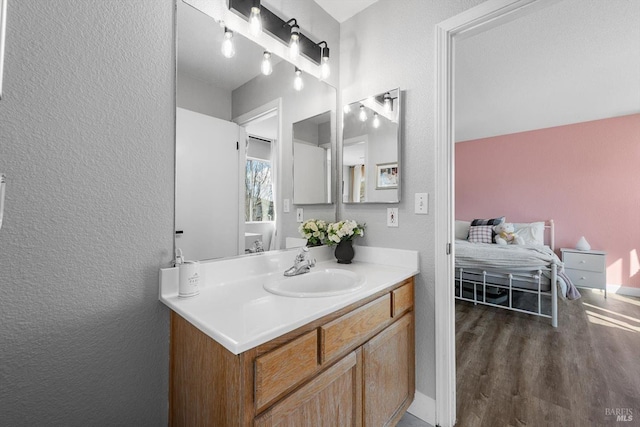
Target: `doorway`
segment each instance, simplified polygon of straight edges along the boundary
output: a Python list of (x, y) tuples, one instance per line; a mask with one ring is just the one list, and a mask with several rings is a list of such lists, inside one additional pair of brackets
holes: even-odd
[(272, 250), (281, 248), (277, 230), (281, 228), (281, 217), (278, 213), (277, 194), (281, 184), (278, 171), (281, 164), (281, 152), (279, 145), (281, 130), (281, 100), (277, 99), (233, 119), (245, 132), (245, 137), (240, 145), (239, 168), (242, 174), (239, 180), (240, 208), (240, 239), (246, 253), (264, 250)]
[(456, 418), (455, 314), (453, 288), (454, 258), (454, 214), (455, 210), (453, 192), (455, 182), (454, 155), (454, 52), (455, 40), (469, 37), (557, 2), (561, 0), (496, 0), (481, 4), (441, 23), (436, 26), (436, 99), (435, 130), (436, 152), (436, 180), (435, 209), (435, 284), (435, 325), (436, 329), (435, 344), (439, 350), (436, 354), (436, 424), (443, 427), (455, 425)]

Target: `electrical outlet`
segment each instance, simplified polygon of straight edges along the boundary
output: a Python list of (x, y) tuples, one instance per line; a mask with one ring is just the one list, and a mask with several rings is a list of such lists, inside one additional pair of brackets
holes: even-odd
[(290, 211), (290, 199), (284, 199), (283, 202), (283, 212), (285, 213), (289, 213)]
[(387, 208), (387, 226), (390, 227), (398, 227), (398, 208)]
[(428, 193), (415, 193), (415, 214), (428, 214)]
[(296, 220), (298, 223), (302, 223), (303, 221), (303, 208), (297, 208), (296, 213)]

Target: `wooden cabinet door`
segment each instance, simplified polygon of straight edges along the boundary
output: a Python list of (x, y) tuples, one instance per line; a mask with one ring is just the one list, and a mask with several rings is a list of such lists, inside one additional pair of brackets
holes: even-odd
[(360, 415), (358, 394), (361, 390), (356, 353), (352, 352), (331, 367), (285, 398), (271, 408), (265, 413), (255, 419), (255, 427), (298, 427), (302, 426), (327, 427), (332, 427), (336, 426), (345, 427), (360, 425), (358, 418)]
[(363, 387), (363, 404), (364, 426), (374, 427), (389, 426), (395, 425), (413, 400), (415, 387), (414, 370), (415, 363), (414, 356), (414, 336), (413, 313), (410, 312), (365, 344), (362, 349), (364, 386)]

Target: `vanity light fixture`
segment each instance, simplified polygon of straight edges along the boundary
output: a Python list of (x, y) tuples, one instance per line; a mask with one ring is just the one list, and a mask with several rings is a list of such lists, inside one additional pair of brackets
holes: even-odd
[(380, 125), (380, 121), (378, 113), (374, 113), (373, 122), (373, 127), (377, 129)]
[(221, 47), (221, 51), (223, 55), (227, 58), (232, 58), (235, 54), (235, 49), (233, 41), (233, 32), (226, 27), (224, 27), (224, 38)]
[(330, 67), (329, 61), (330, 55), (330, 50), (326, 41), (321, 41), (318, 45), (321, 50), (321, 59), (320, 70), (321, 80), (325, 80), (329, 78), (331, 72)]
[(294, 90), (295, 89), (296, 91), (300, 91), (304, 88), (304, 83), (301, 74), (301, 70), (297, 67), (295, 67)]
[(360, 105), (359, 116), (360, 121), (365, 122), (367, 119), (367, 114), (364, 105)]
[(289, 54), (290, 58), (296, 60), (300, 53), (300, 35), (299, 26), (296, 19), (292, 18), (284, 24), (287, 25), (291, 25), (290, 29), (289, 50)]
[(251, 6), (249, 19), (250, 31), (252, 35), (257, 36), (262, 32), (262, 28), (261, 7), (260, 0), (253, 0)]
[[(290, 56), (293, 58), (297, 56), (296, 52), (316, 64), (321, 66), (323, 62), (323, 54), (327, 63), (329, 56), (329, 50), (325, 42), (317, 43), (302, 33), (296, 19), (282, 19), (266, 7), (260, 3), (260, 0), (227, 0), (226, 2), (230, 11), (244, 18), (249, 22), (250, 30), (252, 34), (257, 35), (262, 31), (272, 36), (286, 45), (290, 47)], [(292, 40), (298, 40), (293, 44), (298, 46), (292, 46)], [(318, 45), (325, 44), (324, 49)], [(254, 34), (254, 28), (259, 30)]]
[(349, 114), (351, 112), (351, 108), (349, 104), (345, 104), (343, 108), (343, 113), (345, 114)]
[(267, 51), (264, 51), (263, 55), (263, 59), (261, 65), (261, 71), (263, 75), (267, 76), (271, 74), (273, 70), (273, 69), (271, 61), (271, 53)]
[(388, 113), (392, 111), (393, 107), (393, 101), (391, 96), (389, 92), (386, 92), (383, 97), (384, 110)]

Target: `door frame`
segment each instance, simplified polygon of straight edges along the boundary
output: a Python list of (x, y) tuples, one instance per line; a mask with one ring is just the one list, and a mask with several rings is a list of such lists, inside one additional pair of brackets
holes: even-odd
[[(282, 127), (283, 122), (282, 117), (282, 98), (280, 97), (231, 119), (243, 129), (253, 121), (257, 120), (268, 114), (275, 112), (277, 116), (277, 136), (276, 143), (279, 146), (277, 156), (278, 163), (277, 167), (282, 168), (283, 154), (281, 149)], [(245, 172), (246, 152), (243, 147), (239, 157), (239, 162), (240, 176), (238, 177), (239, 205), (239, 217), (242, 232), (239, 232), (239, 239), (244, 243), (245, 205), (244, 207), (245, 177)], [(275, 171), (276, 180), (273, 184), (274, 207), (275, 215), (275, 236), (271, 236), (275, 241), (275, 249), (281, 248), (281, 240), (279, 230), (282, 230), (282, 215), (278, 208), (280, 204), (278, 200), (282, 191), (282, 172)]]
[(490, 0), (437, 24), (435, 30), (436, 56), (435, 105), (435, 143), (436, 147), (435, 200), (435, 293), (436, 399), (436, 425), (443, 427), (454, 426), (456, 419), (456, 376), (455, 353), (455, 315), (453, 283), (455, 248), (453, 244), (454, 240), (455, 186), (454, 119), (454, 63), (455, 41), (467, 38), (561, 1), (562, 0)]

